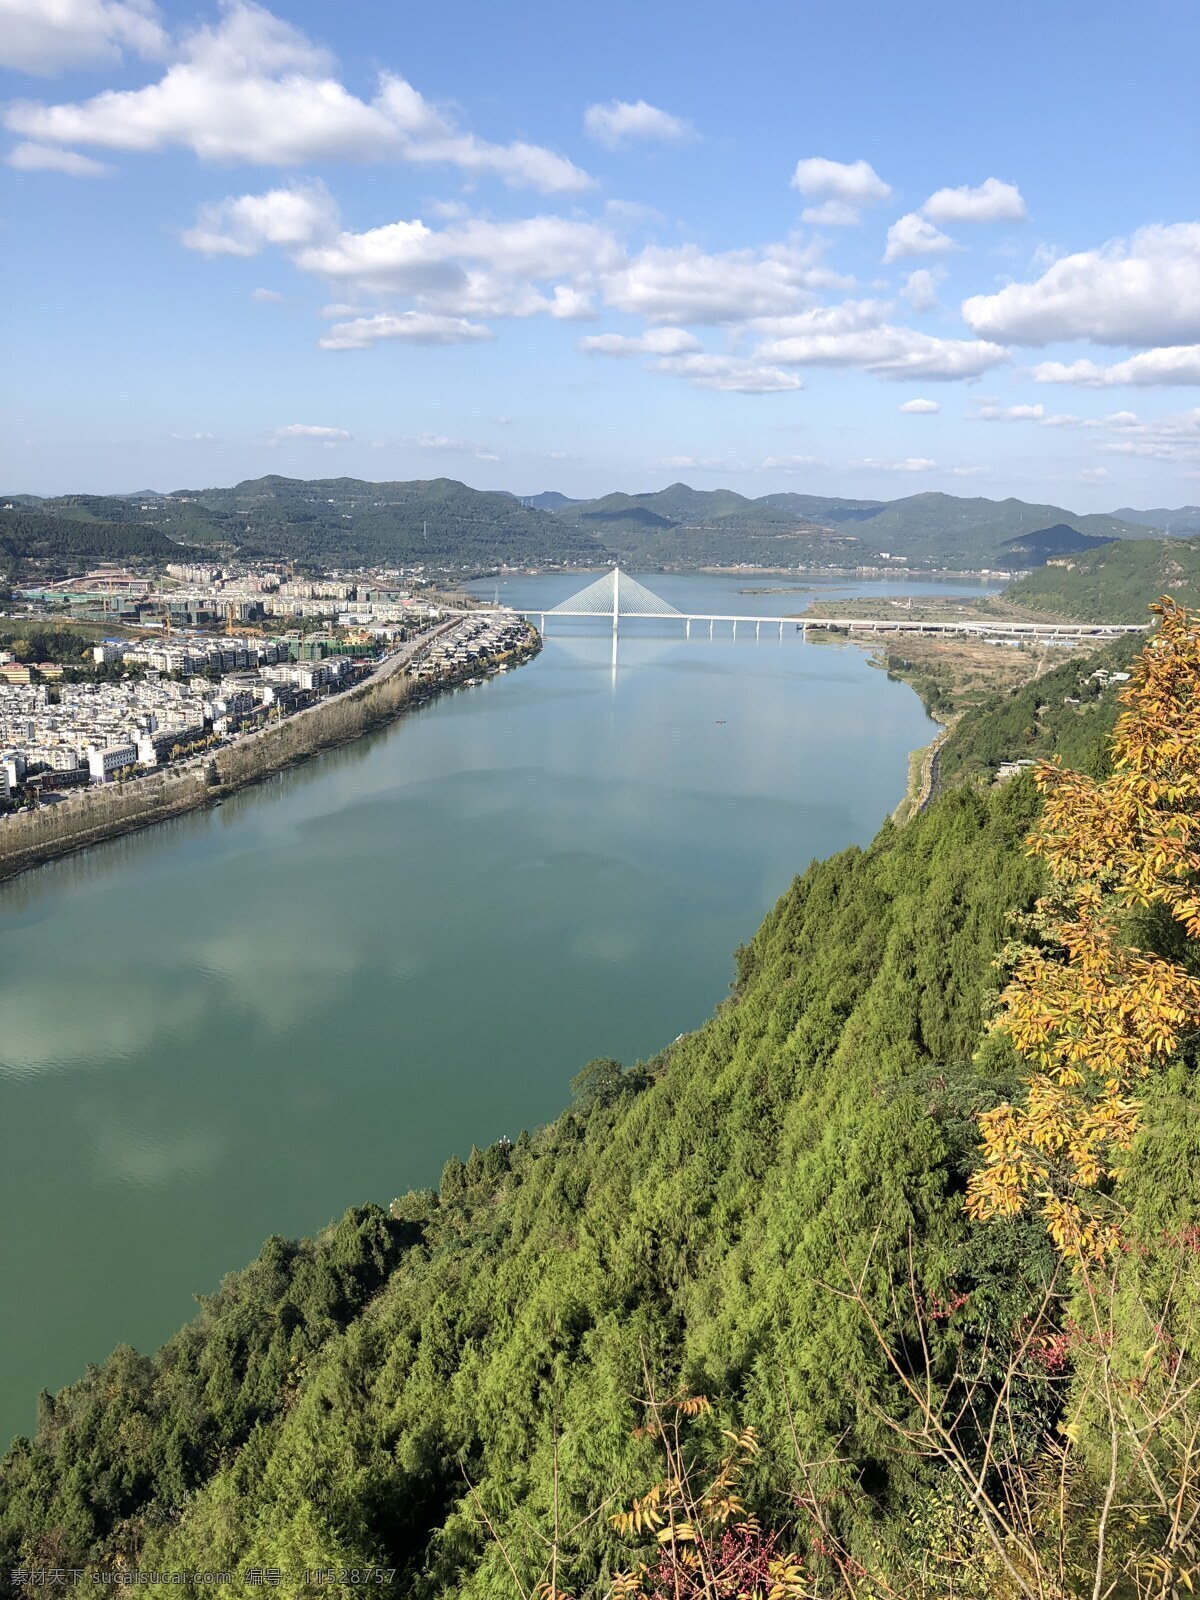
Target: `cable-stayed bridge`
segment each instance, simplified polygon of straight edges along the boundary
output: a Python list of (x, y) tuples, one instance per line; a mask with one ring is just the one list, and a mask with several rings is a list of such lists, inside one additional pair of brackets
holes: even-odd
[(677, 609), (616, 566), (611, 571), (567, 599), (550, 608), (520, 611), (527, 618), (537, 617), (542, 634), (546, 634), (548, 619), (558, 617), (610, 619), (614, 636), (618, 633), (621, 619), (662, 619), (683, 623), (686, 636), (691, 637), (694, 624), (707, 625), (710, 638), (718, 625), (729, 625), (735, 639), (739, 628), (752, 628), (759, 639), (764, 626), (781, 638), (787, 628), (807, 636), (810, 629), (864, 634), (909, 633), (1013, 639), (1101, 638), (1146, 631), (1146, 624), (1096, 623), (1037, 623), (975, 619), (938, 622), (928, 621), (800, 616), (782, 617), (723, 614), (688, 614)]

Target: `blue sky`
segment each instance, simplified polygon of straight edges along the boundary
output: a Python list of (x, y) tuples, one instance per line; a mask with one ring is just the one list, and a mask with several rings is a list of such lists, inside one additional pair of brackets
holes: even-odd
[(784, 489), (885, 498), (927, 490), (1045, 500), (1084, 510), (1200, 501), (1200, 22), (1191, 0), (1127, 5), (1017, 2), (1000, 11), (956, 4), (532, 4), (161, 4), (146, 0), (0, 0), (5, 142), (2, 219), (7, 389), (3, 488), (48, 492), (204, 486), (268, 472), (396, 478), (452, 476), (481, 487), (591, 494), (685, 481), (757, 494)]

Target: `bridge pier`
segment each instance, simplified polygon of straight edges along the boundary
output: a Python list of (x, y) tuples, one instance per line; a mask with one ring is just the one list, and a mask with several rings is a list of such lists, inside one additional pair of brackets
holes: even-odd
[(760, 639), (761, 635), (761, 622), (756, 622), (756, 642)]
[(713, 634), (714, 624), (713, 619), (710, 618), (709, 634), (710, 640), (713, 638)]
[(732, 636), (735, 641), (736, 639), (737, 620), (735, 617), (732, 624)]
[(685, 637), (690, 640), (691, 634), (691, 618), (690, 616), (686, 618), (685, 633)]

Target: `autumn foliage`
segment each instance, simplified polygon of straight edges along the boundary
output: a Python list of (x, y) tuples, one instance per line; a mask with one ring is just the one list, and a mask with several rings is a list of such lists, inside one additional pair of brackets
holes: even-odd
[(1181, 964), (1130, 944), (1125, 932), (1132, 913), (1162, 908), (1194, 938), (1200, 933), (1200, 621), (1165, 599), (1152, 608), (1161, 619), (1121, 696), (1123, 711), (1113, 736), (1113, 774), (1101, 782), (1044, 762), (1034, 774), (1046, 801), (1028, 849), (1046, 864), (1051, 884), (1028, 920), (1030, 941), (1007, 951), (1010, 974), (995, 1021), (1027, 1063), (1022, 1102), (1002, 1104), (981, 1117), (984, 1164), (969, 1183), (968, 1209), (976, 1220), (1015, 1215), (1036, 1204), (1061, 1254), (1076, 1261), (1104, 1259), (1121, 1243), (1118, 1191), (1124, 1160), (1139, 1127), (1138, 1085), (1200, 1025), (1200, 984)]

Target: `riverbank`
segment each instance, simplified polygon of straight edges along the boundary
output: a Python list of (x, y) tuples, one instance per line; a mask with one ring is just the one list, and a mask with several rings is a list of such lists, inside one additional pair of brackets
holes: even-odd
[[(417, 649), (394, 655), (361, 684), (245, 736), (212, 754), (120, 783), (80, 791), (56, 803), (0, 820), (0, 880), (11, 878), (44, 863), (218, 802), (232, 793), (336, 747), (351, 743), (478, 674), (477, 663), (448, 671), (434, 680), (415, 681), (404, 670), (431, 642), (455, 627), (451, 624), (417, 642)], [(531, 627), (528, 646), (511, 653), (507, 661), (513, 666), (531, 659), (540, 650), (540, 638)]]

